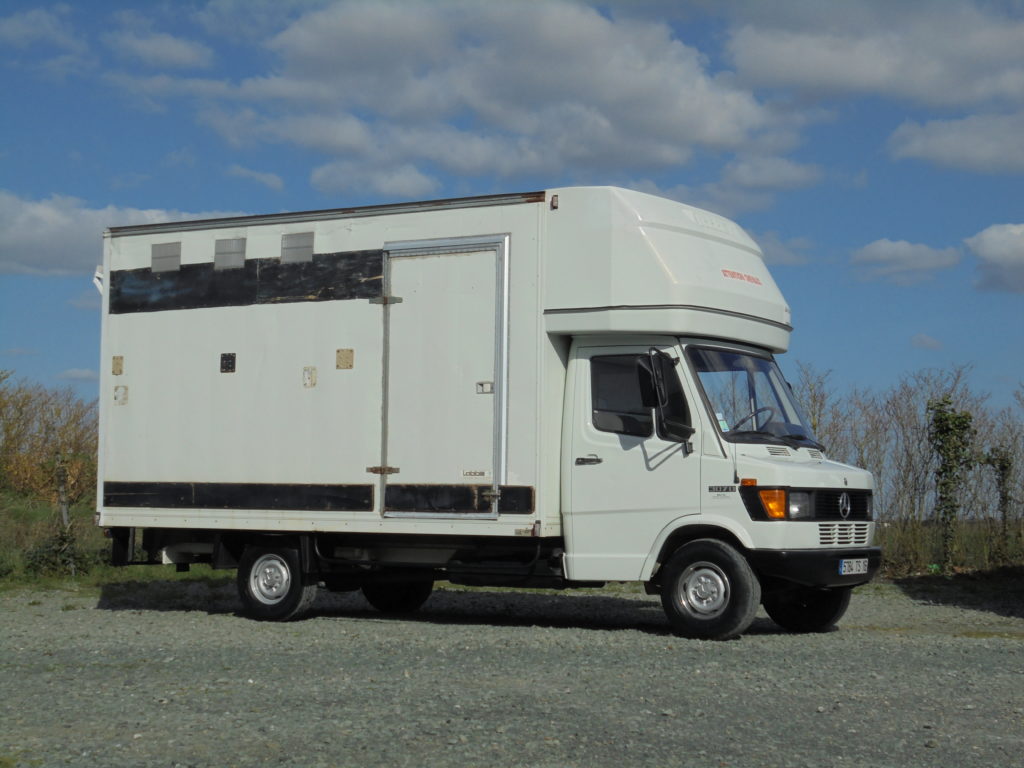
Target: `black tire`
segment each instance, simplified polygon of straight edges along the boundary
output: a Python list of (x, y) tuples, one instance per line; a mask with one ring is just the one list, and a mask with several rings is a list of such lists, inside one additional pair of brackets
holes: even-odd
[(247, 547), (238, 566), (237, 585), (245, 614), (258, 620), (283, 621), (298, 619), (307, 613), (314, 602), (317, 585), (304, 583), (298, 551), (290, 548), (260, 547)]
[(661, 596), (663, 607), (674, 632), (684, 637), (721, 640), (733, 638), (743, 633), (754, 619), (761, 597), (760, 584), (744, 556), (727, 543), (713, 539), (698, 539), (678, 549), (663, 567), (661, 581)]
[(850, 603), (852, 588), (816, 589), (805, 587), (799, 587), (789, 590), (765, 595), (763, 601), (764, 607), (770, 618), (780, 626), (792, 632), (805, 633), (823, 632), (833, 628), (845, 613)]
[(433, 581), (429, 579), (414, 579), (416, 580), (398, 581), (387, 580), (377, 581), (369, 581), (363, 584), (362, 591), (368, 602), (376, 609), (382, 613), (389, 614), (405, 614), (414, 612), (422, 606), (430, 596), (433, 590)]

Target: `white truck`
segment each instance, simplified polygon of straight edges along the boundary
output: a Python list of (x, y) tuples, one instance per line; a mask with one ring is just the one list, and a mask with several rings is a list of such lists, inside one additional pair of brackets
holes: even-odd
[(878, 569), (870, 473), (826, 458), (772, 356), (788, 349), (791, 315), (754, 242), (731, 220), (680, 203), (613, 187), (584, 187), (405, 204), (110, 228), (104, 239), (98, 524), (110, 531), (115, 565), (139, 561), (235, 568), (244, 611), (259, 619), (291, 620), (308, 611), (318, 588), (362, 591), (373, 606), (385, 612), (414, 611), (427, 600), (437, 579), (464, 585), (566, 588), (638, 581), (660, 598), (673, 631), (694, 638), (728, 638), (743, 633), (762, 603), (771, 619), (792, 632), (829, 629), (846, 611), (852, 587), (868, 581)]

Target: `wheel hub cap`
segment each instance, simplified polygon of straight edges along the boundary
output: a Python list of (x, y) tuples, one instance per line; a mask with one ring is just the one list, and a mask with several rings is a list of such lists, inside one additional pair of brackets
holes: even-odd
[(721, 613), (728, 606), (730, 595), (729, 581), (724, 572), (713, 564), (704, 562), (694, 564), (687, 568), (679, 582), (677, 593), (677, 599), (682, 608), (691, 614), (701, 618), (711, 618)]
[(260, 559), (253, 568), (250, 582), (252, 594), (260, 601), (269, 605), (274, 604), (283, 599), (289, 590), (290, 574), (287, 565), (278, 558), (268, 555)]

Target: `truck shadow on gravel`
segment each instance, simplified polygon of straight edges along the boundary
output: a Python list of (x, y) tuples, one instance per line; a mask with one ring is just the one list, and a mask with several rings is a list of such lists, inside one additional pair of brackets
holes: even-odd
[[(358, 592), (336, 593), (321, 590), (307, 620), (332, 620), (363, 619), (381, 621), (419, 622), (443, 625), (480, 625), (509, 627), (593, 630), (600, 631), (630, 630), (660, 636), (671, 636), (671, 632), (660, 603), (656, 598), (626, 597), (571, 593), (535, 593), (495, 590), (466, 591), (437, 589), (421, 609), (413, 614), (389, 615), (378, 612)], [(200, 581), (172, 581), (120, 582), (103, 586), (96, 608), (101, 610), (143, 612), (198, 611), (211, 615), (233, 615), (243, 619), (233, 579), (212, 579)], [(744, 635), (786, 634), (766, 618), (757, 618)]]
[[(599, 631), (637, 631), (656, 636), (673, 636), (659, 600), (574, 593), (520, 593), (509, 591), (483, 591), (467, 592), (439, 590), (435, 592), (424, 606), (417, 613), (405, 616), (389, 616), (376, 612), (358, 595), (348, 596), (348, 602), (336, 609), (329, 603), (317, 606), (317, 615), (324, 618), (341, 617), (365, 617), (380, 620), (399, 620), (451, 625), (480, 625), (506, 627), (592, 630)], [(756, 619), (745, 635), (782, 633), (781, 629), (768, 619)]]
[(211, 614), (230, 614), (239, 611), (239, 602), (233, 577), (217, 577), (193, 580), (155, 580), (119, 581), (102, 585), (96, 608), (101, 610), (120, 611), (201, 611)]
[(925, 575), (894, 579), (893, 583), (909, 597), (917, 601), (974, 610), (984, 611), (1010, 618), (1024, 618), (1024, 567), (1003, 567), (994, 571), (958, 574), (948, 577), (937, 575)]

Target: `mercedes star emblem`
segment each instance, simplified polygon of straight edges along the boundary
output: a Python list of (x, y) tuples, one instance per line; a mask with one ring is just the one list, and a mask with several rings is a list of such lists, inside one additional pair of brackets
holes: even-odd
[(851, 498), (847, 492), (843, 492), (840, 496), (839, 501), (839, 511), (840, 515), (844, 520), (849, 518), (852, 509)]

